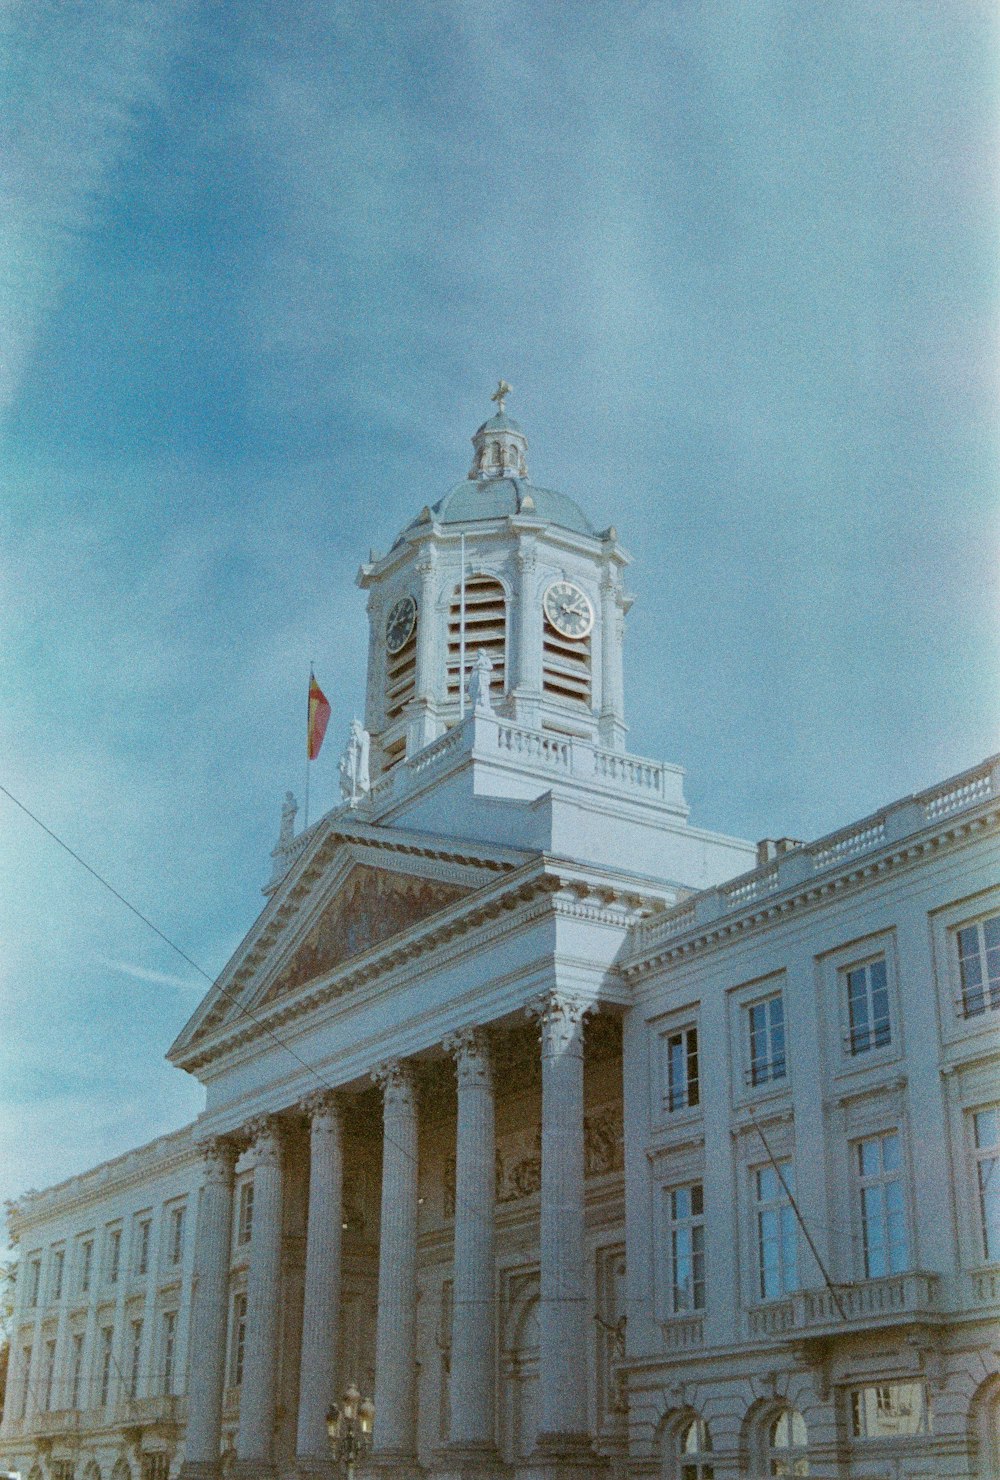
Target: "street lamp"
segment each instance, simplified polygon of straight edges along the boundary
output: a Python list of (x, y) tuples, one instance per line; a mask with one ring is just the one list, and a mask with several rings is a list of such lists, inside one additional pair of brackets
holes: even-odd
[(352, 1382), (344, 1392), (340, 1405), (332, 1404), (326, 1415), (326, 1426), (335, 1462), (345, 1465), (346, 1480), (353, 1480), (355, 1465), (371, 1448), (375, 1408), (374, 1403), (370, 1398), (362, 1398), (356, 1385)]

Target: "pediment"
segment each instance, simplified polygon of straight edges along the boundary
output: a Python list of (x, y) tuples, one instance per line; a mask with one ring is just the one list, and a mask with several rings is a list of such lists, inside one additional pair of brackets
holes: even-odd
[(438, 880), (361, 865), (353, 866), (335, 896), (325, 905), (292, 956), (257, 1002), (264, 1006), (345, 963), (471, 893), (468, 888)]

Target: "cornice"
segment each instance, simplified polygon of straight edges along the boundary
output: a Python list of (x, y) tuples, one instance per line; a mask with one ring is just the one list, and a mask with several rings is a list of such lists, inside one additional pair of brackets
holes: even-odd
[(696, 914), (699, 895), (694, 895), (676, 908), (681, 921), (693, 916), (692, 923), (673, 937), (639, 946), (619, 967), (626, 981), (636, 981), (660, 968), (731, 942), (740, 936), (773, 925), (776, 921), (821, 905), (837, 895), (869, 885), (875, 879), (896, 873), (935, 853), (953, 849), (977, 835), (991, 831), (1000, 824), (1000, 806), (994, 801), (987, 809), (972, 816), (960, 816), (939, 827), (873, 853), (852, 859), (848, 864), (784, 892), (771, 894), (763, 903), (756, 901), (699, 925)]

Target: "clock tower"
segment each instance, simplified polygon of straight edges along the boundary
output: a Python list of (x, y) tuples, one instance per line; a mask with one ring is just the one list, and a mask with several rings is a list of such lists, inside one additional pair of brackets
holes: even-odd
[(493, 397), (498, 411), (474, 432), (471, 472), (405, 527), (386, 556), (374, 557), (359, 570), (358, 584), (367, 591), (370, 628), (365, 726), (370, 734), (373, 777), (419, 751), (463, 718), (469, 674), (481, 650), (491, 661), (490, 696), (493, 710), (528, 729), (585, 739), (611, 750), (624, 750), (622, 655), (624, 618), (630, 603), (621, 581), (628, 559), (612, 527), (598, 533), (572, 498), (529, 481), (526, 434), (504, 409), (511, 387), (502, 380)]

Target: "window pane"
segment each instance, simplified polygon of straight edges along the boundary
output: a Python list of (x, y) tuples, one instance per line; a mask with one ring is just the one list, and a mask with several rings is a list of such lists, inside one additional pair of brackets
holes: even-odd
[(900, 1146), (898, 1134), (890, 1134), (881, 1138), (883, 1166), (886, 1172), (896, 1172), (900, 1166)]

